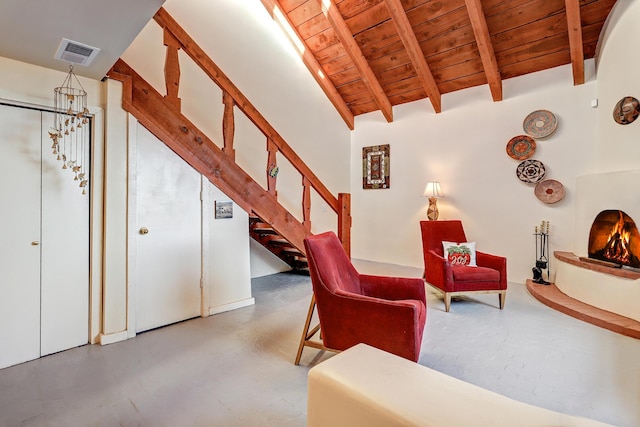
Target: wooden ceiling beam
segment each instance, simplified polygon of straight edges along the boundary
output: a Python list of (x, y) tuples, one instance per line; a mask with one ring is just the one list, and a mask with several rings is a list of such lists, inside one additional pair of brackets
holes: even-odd
[(481, 59), (492, 96), (494, 101), (501, 101), (503, 97), (502, 90), (502, 79), (498, 68), (497, 61), (485, 17), (482, 7), (481, 0), (465, 0), (467, 9), (476, 40)]
[(354, 114), (346, 103), (341, 95), (331, 81), (325, 74), (321, 66), (309, 48), (303, 41), (301, 37), (288, 17), (282, 10), (277, 0), (261, 0), (264, 6), (273, 19), (282, 27), (284, 32), (289, 38), (294, 47), (298, 52), (303, 62), (323, 91), (347, 125), (349, 129), (354, 130)]
[(377, 105), (388, 122), (393, 122), (393, 117), (392, 106), (378, 79), (373, 71), (354, 38), (343, 17), (336, 6), (334, 0), (319, 0), (322, 4), (322, 9), (324, 13), (352, 61), (359, 72), (363, 81), (371, 93)]
[(406, 50), (410, 60), (425, 91), (436, 113), (441, 113), (441, 94), (412, 27), (400, 0), (385, 0), (385, 3), (400, 38)]
[(568, 31), (570, 52), (573, 74), (574, 85), (579, 85), (584, 84), (585, 80), (584, 69), (584, 57), (582, 31), (581, 18), (579, 0), (565, 0)]

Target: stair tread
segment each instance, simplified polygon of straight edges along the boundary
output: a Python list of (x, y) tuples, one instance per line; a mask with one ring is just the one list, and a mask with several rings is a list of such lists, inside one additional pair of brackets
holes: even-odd
[(276, 231), (270, 228), (255, 228), (251, 231), (257, 234), (267, 234), (276, 235), (277, 233)]

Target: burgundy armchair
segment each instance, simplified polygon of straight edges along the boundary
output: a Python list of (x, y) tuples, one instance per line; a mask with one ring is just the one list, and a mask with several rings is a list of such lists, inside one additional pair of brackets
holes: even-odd
[[(343, 351), (361, 342), (413, 361), (418, 361), (426, 318), (426, 301), (424, 280), (416, 278), (401, 278), (365, 275), (359, 274), (352, 265), (340, 241), (332, 231), (308, 237), (304, 240), (314, 294), (301, 340), (296, 360), (298, 365), (304, 345), (331, 351)], [(314, 299), (318, 311), (319, 325), (309, 332), (309, 326), (314, 307)], [(318, 343), (310, 339), (319, 329), (322, 343)]]
[(507, 286), (507, 261), (505, 257), (498, 256), (476, 251), (476, 259), (477, 267), (465, 265), (458, 265), (452, 266), (445, 257), (442, 242), (446, 241), (460, 243), (467, 241), (461, 221), (457, 220), (449, 220), (445, 221), (420, 221), (422, 237), (424, 262), (425, 268), (424, 276), (427, 283), (440, 290), (444, 295), (445, 309), (449, 313), (452, 296), (473, 293), (498, 293), (500, 310), (504, 308)]

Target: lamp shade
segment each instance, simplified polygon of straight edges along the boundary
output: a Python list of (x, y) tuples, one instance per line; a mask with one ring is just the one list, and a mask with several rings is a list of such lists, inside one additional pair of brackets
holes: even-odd
[(431, 181), (426, 184), (426, 186), (424, 192), (424, 197), (429, 197), (440, 198), (444, 197), (444, 193), (442, 192), (441, 187), (439, 181)]

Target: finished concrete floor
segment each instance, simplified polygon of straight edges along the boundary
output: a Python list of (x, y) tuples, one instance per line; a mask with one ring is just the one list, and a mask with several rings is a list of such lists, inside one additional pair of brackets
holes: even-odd
[[(252, 280), (256, 305), (205, 318), (198, 318), (144, 333), (133, 339), (105, 346), (88, 345), (0, 370), (0, 426), (253, 426), (304, 426), (306, 422), (306, 387), (308, 369), (332, 355), (311, 349), (304, 350), (301, 366), (294, 366), (293, 362), (311, 294), (311, 285), (308, 277), (283, 273)], [(510, 283), (504, 311), (499, 310), (497, 295), (484, 295), (455, 299), (448, 314), (441, 299), (428, 288), (428, 311), (420, 364), (524, 402), (625, 427), (640, 426), (640, 341), (593, 326), (552, 310), (531, 297), (523, 284)], [(420, 277), (421, 270), (354, 260), (354, 264), (361, 273)]]

